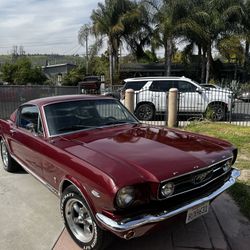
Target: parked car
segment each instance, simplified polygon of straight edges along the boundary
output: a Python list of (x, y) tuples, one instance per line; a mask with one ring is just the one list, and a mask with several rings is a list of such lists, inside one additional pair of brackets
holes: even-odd
[(210, 203), (219, 195), (233, 185), (240, 173), (233, 165), (237, 156), (237, 149), (228, 142), (202, 135), (171, 129), (146, 125), (141, 124), (119, 101), (109, 97), (77, 95), (42, 98), (30, 101), (22, 105), (10, 116), (9, 120), (0, 120), (1, 155), (4, 169), (10, 172), (15, 172), (18, 168), (18, 163), (60, 198), (60, 208), (66, 228), (75, 242), (84, 249), (102, 249), (109, 240), (110, 234), (115, 234), (124, 239), (129, 239), (142, 236), (154, 228), (159, 227), (160, 222), (170, 220), (173, 216), (185, 215), (187, 223), (208, 212)]
[(123, 87), (114, 88), (114, 85), (113, 87), (109, 87), (105, 88), (103, 92), (101, 93), (102, 95), (111, 97), (115, 98), (119, 100), (120, 98), (120, 94), (123, 88)]
[(248, 91), (244, 91), (238, 96), (238, 100), (239, 99), (245, 102), (250, 102), (250, 90)]
[[(182, 77), (142, 77), (140, 78), (132, 78), (124, 80), (124, 93), (126, 89), (131, 88), (135, 90), (135, 114), (139, 120), (147, 121), (153, 119), (156, 113), (165, 112), (167, 103), (166, 96), (166, 92), (168, 92), (170, 88), (176, 88), (180, 91), (179, 100), (179, 114), (202, 114), (209, 115), (212, 120), (220, 121), (225, 119), (227, 113), (231, 110), (234, 105), (231, 92), (226, 90), (212, 89), (206, 89), (202, 87), (197, 83), (188, 78)], [(124, 94), (122, 94), (120, 99), (124, 100)]]

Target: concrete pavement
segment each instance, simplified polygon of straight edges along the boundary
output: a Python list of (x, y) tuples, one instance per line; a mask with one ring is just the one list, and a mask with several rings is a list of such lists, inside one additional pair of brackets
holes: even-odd
[(0, 250), (47, 250), (51, 249), (61, 232), (63, 227), (63, 224), (59, 210), (59, 199), (40, 183), (30, 175), (23, 171), (15, 174), (9, 173), (3, 170), (1, 159), (0, 162)]
[[(2, 163), (0, 160), (0, 250), (7, 250), (79, 250), (80, 248), (74, 243), (65, 230), (63, 230), (63, 225), (59, 210), (59, 199), (49, 191), (40, 183), (30, 175), (23, 172), (13, 174), (5, 172), (2, 168)], [(116, 238), (106, 250), (199, 250), (248, 250), (250, 245), (250, 223), (239, 211), (238, 207), (228, 194), (223, 194), (214, 201), (208, 214), (188, 224), (178, 221), (170, 227), (161, 230), (150, 235), (128, 241), (123, 240)]]
[[(246, 250), (250, 249), (250, 222), (240, 214), (239, 209), (235, 203), (228, 194), (223, 194), (214, 201), (208, 214), (188, 224), (179, 221), (170, 227), (154, 233), (150, 235), (128, 241), (122, 240), (116, 238), (113, 242), (106, 250), (187, 250)], [(80, 250), (69, 236), (65, 229), (52, 250)]]

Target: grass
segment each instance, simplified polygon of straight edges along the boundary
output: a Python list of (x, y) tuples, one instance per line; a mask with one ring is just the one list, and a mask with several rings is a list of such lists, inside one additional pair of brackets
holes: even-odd
[[(237, 168), (243, 170), (250, 170), (250, 127), (245, 127), (227, 124), (222, 123), (202, 122), (197, 123), (192, 123), (185, 128), (185, 130), (193, 132), (207, 135), (215, 137), (226, 140), (230, 142), (235, 145), (238, 149), (238, 155), (236, 163)], [(238, 181), (229, 191), (229, 192), (238, 204), (240, 208), (242, 213), (250, 220), (250, 179), (243, 181)]]

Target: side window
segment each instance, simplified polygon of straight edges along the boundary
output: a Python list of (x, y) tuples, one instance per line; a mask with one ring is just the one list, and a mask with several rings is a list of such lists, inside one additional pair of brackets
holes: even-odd
[(149, 90), (151, 91), (158, 92), (165, 92), (170, 91), (168, 90), (174, 87), (174, 85), (173, 81), (162, 81), (156, 80), (158, 81), (153, 81), (151, 85), (150, 86)]
[(189, 82), (183, 81), (179, 81), (178, 84), (178, 88), (179, 92), (195, 92), (196, 90), (196, 86)]
[(19, 112), (18, 122), (17, 126), (25, 129), (36, 133), (41, 134), (43, 133), (43, 130), (41, 120), (39, 116), (39, 112), (37, 107), (32, 105), (28, 106), (25, 106), (21, 108)]
[(124, 86), (124, 90), (131, 89), (132, 89), (136, 91), (140, 90), (147, 82), (148, 81), (129, 81), (131, 82), (126, 82)]

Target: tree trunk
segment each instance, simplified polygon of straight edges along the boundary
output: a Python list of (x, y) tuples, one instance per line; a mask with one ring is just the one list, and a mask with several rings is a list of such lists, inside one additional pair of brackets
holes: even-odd
[(88, 48), (88, 35), (86, 35), (86, 75), (90, 74), (89, 73), (89, 63)]
[(247, 65), (247, 64), (249, 60), (249, 43), (246, 39), (245, 46), (245, 57), (244, 64), (245, 70)]
[(114, 74), (114, 70), (112, 69), (114, 69), (113, 64), (113, 51), (112, 46), (110, 41), (109, 46), (109, 68), (110, 80), (110, 84), (113, 85)]
[(207, 48), (207, 58), (206, 73), (206, 79), (205, 83), (208, 83), (210, 75), (211, 59), (211, 44), (209, 44)]
[(206, 51), (203, 47), (202, 56), (202, 62), (201, 77), (201, 83), (204, 83), (205, 81), (205, 77), (206, 63)]
[(200, 74), (202, 71), (202, 49), (201, 45), (197, 45), (198, 47), (198, 68), (196, 76), (198, 80)]
[(171, 75), (171, 71), (172, 57), (172, 48), (173, 50), (172, 43), (172, 39), (170, 38), (168, 38), (165, 46), (165, 76), (169, 76)]

